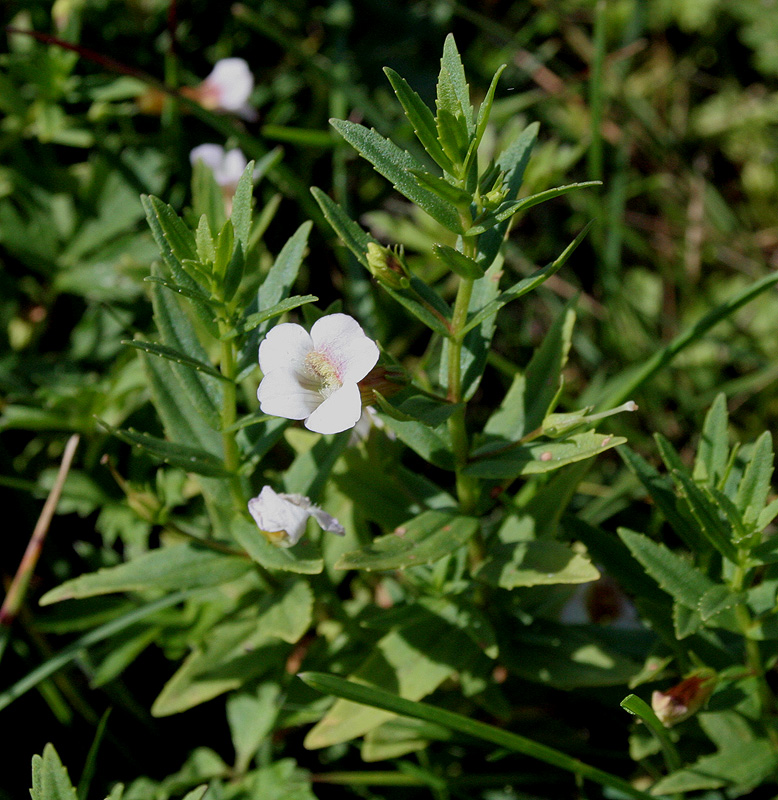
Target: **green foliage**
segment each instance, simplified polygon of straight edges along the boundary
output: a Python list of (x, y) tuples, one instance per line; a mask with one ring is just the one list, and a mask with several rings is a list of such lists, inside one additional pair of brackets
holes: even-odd
[[(477, 8), (465, 4), (411, 5), (385, 19), (385, 9), (269, 3), (214, 18), (154, 2), (60, 2), (18, 9), (0, 63), (4, 166), (0, 172), (0, 486), (24, 519), (14, 523), (0, 614), (0, 656), (8, 661), (0, 697), (10, 745), (9, 786), (30, 717), (72, 764), (84, 763), (76, 789), (51, 744), (33, 759), (33, 799), (312, 800), (323, 782), (343, 796), (530, 797), (776, 792), (776, 702), (769, 677), (778, 655), (773, 445), (777, 275), (762, 264), (770, 258), (776, 179), (773, 97), (761, 82), (770, 72), (769, 21), (726, 2)], [(350, 313), (377, 343), (381, 360), (357, 387), (370, 406), (354, 433), (320, 434), (259, 409), (257, 348), (279, 322), (301, 322), (307, 329), (328, 314)], [(215, 108), (205, 63), (226, 55), (249, 57), (256, 83), (243, 109)], [(247, 508), (266, 486), (288, 512), (309, 517), (301, 541), (291, 545), (288, 530), (262, 530)], [(229, 180), (189, 148), (214, 140), (247, 156)], [(65, 433), (82, 436), (58, 502), (39, 508), (55, 483)], [(285, 353), (303, 389), (316, 392), (316, 363)], [(653, 709), (632, 693), (621, 705), (644, 721), (632, 732), (617, 703), (627, 693), (664, 689)], [(720, 54), (753, 49), (753, 69)], [(712, 675), (710, 697), (695, 689), (694, 676)], [(468, 26), (461, 53), (448, 30)], [(683, 706), (663, 708), (674, 682)]]

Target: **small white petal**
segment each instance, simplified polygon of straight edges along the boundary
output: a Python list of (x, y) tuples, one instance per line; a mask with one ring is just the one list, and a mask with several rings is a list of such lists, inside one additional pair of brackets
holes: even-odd
[(248, 504), (249, 511), (260, 529), (270, 533), (285, 532), (289, 540), (283, 543), (290, 546), (296, 543), (304, 533), (309, 513), (304, 509), (288, 501), (278, 494), (270, 486), (265, 486), (258, 497), (251, 499)]
[(361, 380), (375, 365), (379, 357), (379, 351), (375, 342), (367, 337), (362, 328), (353, 317), (343, 314), (332, 314), (321, 318), (312, 326), (311, 335), (315, 350), (325, 352), (338, 371), (341, 382)]
[(305, 421), (305, 427), (312, 431), (324, 434), (334, 434), (354, 427), (361, 416), (361, 396), (356, 383), (347, 383), (328, 397)]
[(313, 348), (313, 343), (309, 334), (299, 325), (292, 323), (281, 323), (272, 328), (259, 346), (259, 362), (261, 370), (265, 375), (280, 368), (290, 371), (303, 371), (306, 356)]
[(315, 505), (312, 505), (309, 510), (310, 515), (312, 516), (323, 530), (341, 535), (345, 535), (345, 530), (338, 520)]
[(224, 185), (233, 186), (237, 184), (246, 168), (248, 162), (242, 151), (238, 149), (234, 149), (226, 152), (224, 158), (220, 171), (214, 174), (219, 185)]
[(322, 403), (322, 397), (320, 393), (302, 386), (294, 373), (283, 369), (277, 369), (264, 376), (259, 386), (257, 393), (261, 411), (266, 414), (296, 420), (308, 418)]
[(225, 150), (220, 144), (206, 143), (193, 148), (190, 153), (190, 162), (193, 166), (197, 161), (201, 161), (214, 172), (220, 169), (225, 157)]
[(245, 60), (241, 58), (229, 58), (218, 61), (204, 83), (218, 94), (218, 106), (225, 111), (240, 111), (245, 105), (254, 87), (254, 78)]

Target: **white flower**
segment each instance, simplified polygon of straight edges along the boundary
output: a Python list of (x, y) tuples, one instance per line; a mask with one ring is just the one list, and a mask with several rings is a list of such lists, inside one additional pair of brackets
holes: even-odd
[(235, 113), (248, 120), (256, 119), (256, 111), (247, 104), (254, 87), (254, 78), (245, 60), (241, 58), (226, 58), (217, 62), (211, 72), (197, 89), (197, 95), (201, 104), (208, 109)]
[(367, 337), (358, 323), (350, 316), (338, 313), (322, 317), (313, 325), (310, 334), (297, 324), (283, 323), (272, 328), (259, 347), (259, 363), (264, 376), (258, 389), (261, 410), (266, 414), (304, 421), (305, 427), (315, 432), (326, 434), (337, 433), (356, 426), (362, 412), (362, 403), (358, 384), (376, 364), (380, 353), (376, 343)]
[(198, 161), (203, 162), (211, 171), (217, 184), (233, 195), (239, 180), (246, 168), (248, 162), (241, 149), (234, 149), (227, 151), (220, 144), (203, 144), (194, 148), (190, 153), (190, 161), (193, 166)]
[(248, 502), (248, 509), (258, 526), (271, 540), (283, 547), (290, 547), (298, 542), (304, 533), (309, 516), (313, 517), (322, 529), (342, 536), (345, 532), (343, 527), (336, 519), (313, 504), (309, 498), (298, 494), (277, 493), (269, 486), (264, 486), (259, 495)]

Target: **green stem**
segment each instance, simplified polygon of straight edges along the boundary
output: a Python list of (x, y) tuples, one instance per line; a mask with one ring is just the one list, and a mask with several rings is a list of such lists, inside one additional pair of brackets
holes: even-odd
[[(237, 508), (242, 510), (246, 502), (239, 477), (240, 457), (234, 427), (237, 416), (237, 403), (235, 378), (235, 356), (232, 342), (228, 340), (221, 343), (221, 350), (220, 369), (225, 378), (221, 414), (221, 424), (225, 466), (230, 474), (230, 492)], [(224, 333), (222, 326), (220, 322), (220, 333)]]
[[(774, 747), (778, 748), (778, 731), (772, 721), (776, 711), (775, 697), (766, 680), (765, 670), (760, 648), (758, 642), (750, 636), (752, 621), (751, 615), (745, 603), (740, 603), (735, 606), (736, 620), (743, 636), (745, 647), (746, 665), (751, 673), (756, 677), (761, 708), (768, 735)], [(731, 590), (735, 593), (741, 592), (744, 586), (746, 573), (745, 561), (748, 556), (747, 551), (740, 550), (739, 554), (740, 562), (736, 568), (730, 586)]]

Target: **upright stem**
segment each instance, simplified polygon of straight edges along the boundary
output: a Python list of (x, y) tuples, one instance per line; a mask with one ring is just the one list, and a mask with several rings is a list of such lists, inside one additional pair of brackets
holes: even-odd
[(232, 342), (228, 340), (221, 343), (221, 349), (220, 370), (226, 379), (224, 383), (221, 416), (222, 435), (225, 466), (230, 474), (230, 492), (237, 508), (243, 509), (245, 503), (245, 499), (238, 474), (240, 463), (239, 451), (233, 426), (237, 418), (235, 372), (235, 358)]
[[(735, 608), (736, 619), (744, 639), (745, 645), (746, 663), (749, 669), (756, 677), (763, 718), (765, 722), (767, 733), (774, 747), (778, 748), (778, 732), (773, 723), (773, 719), (776, 709), (775, 698), (767, 681), (759, 643), (749, 635), (752, 622), (751, 615), (745, 603), (739, 603)], [(736, 567), (730, 588), (736, 593), (742, 591), (746, 573), (745, 567), (742, 562)], [(741, 551), (741, 559), (748, 557)]]

